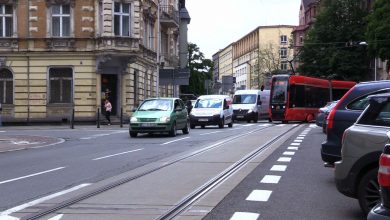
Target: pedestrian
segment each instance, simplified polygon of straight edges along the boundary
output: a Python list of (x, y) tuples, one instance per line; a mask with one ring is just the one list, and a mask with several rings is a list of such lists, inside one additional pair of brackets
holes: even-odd
[(110, 116), (112, 108), (112, 106), (108, 99), (105, 100), (105, 106), (104, 104), (105, 110), (105, 116), (108, 121), (108, 125), (111, 125)]
[(193, 103), (189, 100), (187, 100), (186, 104), (188, 115), (189, 115), (193, 107), (192, 104)]

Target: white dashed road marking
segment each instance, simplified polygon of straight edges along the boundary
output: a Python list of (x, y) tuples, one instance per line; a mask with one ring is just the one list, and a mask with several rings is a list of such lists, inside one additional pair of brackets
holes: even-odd
[(296, 146), (300, 146), (300, 143), (291, 143), (291, 145)]
[(28, 175), (16, 178), (7, 180), (0, 182), (0, 185), (6, 183), (16, 181), (18, 180), (27, 178), (43, 174), (59, 170), (66, 168), (64, 167), (59, 167), (54, 169), (43, 171), (44, 172), (40, 172)]
[(235, 212), (231, 218), (229, 219), (232, 220), (257, 220), (260, 215), (260, 214), (255, 213), (243, 212)]
[(270, 175), (265, 175), (261, 181), (259, 182), (264, 183), (268, 183), (277, 184), (279, 181), (281, 177), (282, 176)]
[(276, 161), (281, 162), (290, 162), (291, 160), (291, 158), (289, 157), (281, 157)]
[(125, 154), (139, 151), (143, 150), (143, 148), (139, 149), (128, 151), (115, 154), (105, 156), (93, 159), (94, 160), (99, 160), (112, 157), (121, 155)]
[(273, 167), (269, 170), (274, 171), (285, 171), (287, 167), (286, 165), (273, 165)]
[(300, 148), (296, 147), (289, 147), (286, 149), (291, 150), (298, 150)]
[(296, 152), (286, 151), (282, 154), (288, 156), (292, 156), (296, 154), (294, 153)]
[(162, 144), (159, 145), (165, 145), (178, 141), (190, 138), (188, 137), (184, 137), (186, 138), (182, 138), (167, 142), (166, 142)]
[(259, 201), (264, 202), (268, 201), (269, 198), (272, 192), (273, 191), (267, 190), (253, 190), (250, 194), (246, 199), (248, 201)]

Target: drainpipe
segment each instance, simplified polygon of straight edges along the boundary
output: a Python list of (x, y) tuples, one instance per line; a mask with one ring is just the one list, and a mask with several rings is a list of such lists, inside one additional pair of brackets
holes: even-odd
[(27, 124), (29, 124), (30, 120), (30, 57), (28, 53), (29, 53), (30, 41), (30, 23), (29, 19), (31, 15), (30, 12), (29, 8), (30, 4), (30, 1), (28, 1), (26, 5), (28, 14), (28, 16), (26, 16), (27, 30), (27, 40), (28, 38), (26, 57), (27, 55), (27, 85), (28, 89), (27, 104)]

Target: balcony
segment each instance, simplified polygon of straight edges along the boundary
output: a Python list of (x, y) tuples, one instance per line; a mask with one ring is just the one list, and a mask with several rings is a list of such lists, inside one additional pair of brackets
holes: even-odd
[(96, 44), (95, 46), (97, 51), (113, 51), (111, 50), (120, 51), (126, 51), (135, 52), (139, 51), (139, 44), (140, 42), (138, 38), (124, 37), (101, 37), (96, 39)]
[(164, 5), (160, 6), (160, 22), (161, 26), (168, 28), (178, 28), (179, 26), (180, 19), (179, 15), (179, 11), (175, 9), (172, 5)]
[(19, 46), (18, 43), (18, 39), (16, 38), (0, 38), (0, 51), (17, 51)]

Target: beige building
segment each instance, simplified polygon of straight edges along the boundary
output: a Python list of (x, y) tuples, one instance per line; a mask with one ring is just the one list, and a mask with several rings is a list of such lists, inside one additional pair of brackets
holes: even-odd
[[(156, 0), (27, 0), (0, 0), (0, 19), (4, 25), (0, 27), (0, 96), (3, 109), (2, 114), (3, 122), (68, 121), (74, 109), (75, 120), (95, 120), (105, 98), (109, 99), (113, 106), (113, 115), (120, 116), (122, 111), (125, 118), (131, 114), (131, 110), (145, 98), (156, 96), (158, 79), (157, 62), (157, 49), (160, 44), (160, 55), (163, 56), (164, 68), (179, 67), (179, 28), (181, 24), (179, 13), (185, 3), (178, 0), (164, 0), (158, 5)], [(173, 94), (173, 85), (161, 85), (159, 89), (159, 96), (169, 96)], [(160, 25), (156, 22), (160, 16)], [(157, 43), (160, 36), (161, 43)]]
[(269, 80), (272, 75), (277, 73), (290, 71), (289, 61), (293, 58), (293, 54), (289, 44), (292, 30), (293, 30), (294, 26), (284, 25), (278, 25), (276, 26), (260, 26), (234, 43), (233, 44), (233, 75), (236, 79), (235, 89), (260, 89), (263, 85), (267, 90), (269, 87)]

